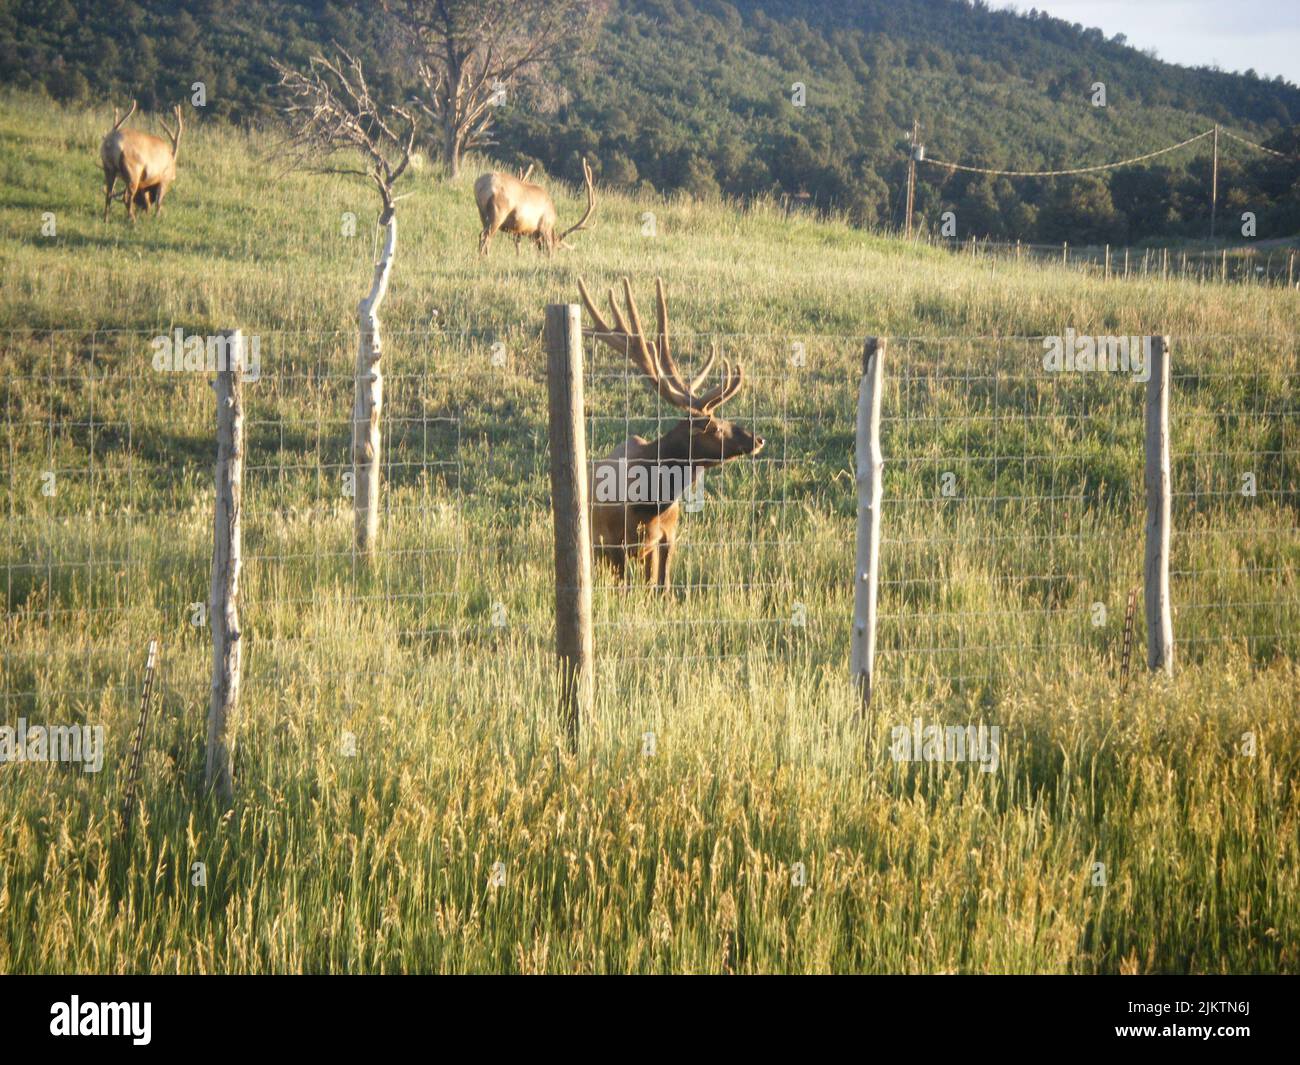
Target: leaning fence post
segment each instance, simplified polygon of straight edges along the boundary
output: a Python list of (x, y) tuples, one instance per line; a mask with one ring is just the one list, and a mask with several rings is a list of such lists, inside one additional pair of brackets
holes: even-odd
[(544, 330), (548, 372), (550, 468), (555, 544), (555, 635), (560, 678), (560, 711), (570, 751), (576, 753), (580, 723), (590, 717), (593, 702), (592, 569), (588, 498), (588, 476), (583, 404), (583, 356), (580, 307), (575, 304), (547, 305)]
[(867, 338), (863, 353), (863, 373), (859, 385), (855, 467), (858, 496), (856, 559), (854, 578), (854, 612), (851, 645), (851, 671), (857, 683), (864, 717), (869, 706), (874, 685), (874, 661), (876, 642), (881, 511), (884, 460), (880, 442), (882, 383), (882, 366), (886, 345), (885, 338)]
[(1169, 586), (1169, 563), (1171, 532), (1171, 470), (1169, 424), (1169, 399), (1170, 379), (1169, 338), (1165, 336), (1150, 337), (1149, 376), (1146, 386), (1145, 413), (1145, 483), (1147, 510), (1144, 577), (1149, 669), (1172, 674), (1174, 653), (1172, 614)]
[(205, 783), (226, 803), (233, 798), (232, 763), (228, 735), (229, 724), (237, 711), (240, 687), (241, 637), (238, 606), (241, 559), (242, 479), (244, 457), (242, 387), (245, 339), (239, 330), (223, 332), (226, 339), (227, 367), (218, 369), (215, 384), (217, 407), (217, 458), (215, 476), (214, 538), (209, 612), (213, 645), (213, 664), (207, 738)]

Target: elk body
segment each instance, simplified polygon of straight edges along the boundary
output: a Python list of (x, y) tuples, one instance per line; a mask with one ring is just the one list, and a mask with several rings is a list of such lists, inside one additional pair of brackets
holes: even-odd
[(138, 206), (146, 209), (152, 203), (155, 215), (160, 214), (165, 196), (176, 175), (176, 162), (183, 125), (181, 109), (178, 105), (173, 110), (176, 122), (175, 131), (162, 122), (170, 142), (139, 130), (123, 128), (123, 124), (137, 108), (133, 100), (130, 109), (119, 119), (116, 112), (114, 126), (101, 144), (101, 164), (104, 172), (105, 188), (104, 220), (107, 220), (117, 181), (121, 179), (125, 186), (123, 197), (128, 217), (134, 223)]
[(483, 174), (475, 182), (474, 191), (482, 225), (479, 247), (480, 254), (487, 255), (493, 235), (500, 231), (514, 237), (518, 253), (520, 238), (532, 237), (539, 250), (550, 256), (557, 247), (567, 247), (565, 239), (575, 232), (585, 229), (595, 207), (596, 200), (591, 169), (584, 158), (582, 164), (588, 201), (586, 211), (577, 223), (557, 235), (557, 212), (550, 195), (540, 186), (513, 176), (497, 172)]
[(583, 302), (595, 325), (592, 335), (625, 356), (662, 398), (686, 415), (655, 441), (634, 435), (594, 466), (591, 487), (592, 538), (596, 557), (612, 565), (619, 578), (626, 578), (628, 563), (643, 562), (647, 580), (667, 593), (671, 585), (671, 567), (683, 493), (696, 486), (705, 471), (741, 457), (758, 455), (766, 441), (742, 425), (718, 417), (718, 409), (741, 389), (744, 379), (742, 368), (724, 360), (722, 382), (701, 393), (717, 356), (711, 353), (702, 369), (687, 382), (681, 376), (671, 351), (667, 304), (662, 281), (656, 278), (658, 337), (652, 341), (646, 338), (628, 279), (622, 281), (628, 316), (621, 314), (611, 289), (608, 296), (613, 323), (606, 322), (580, 279), (579, 288)]

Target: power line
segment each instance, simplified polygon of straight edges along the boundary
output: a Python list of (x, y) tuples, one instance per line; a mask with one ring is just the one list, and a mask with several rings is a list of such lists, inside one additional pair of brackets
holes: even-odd
[(1044, 177), (1066, 176), (1111, 170), (1141, 162), (1182, 148), (1208, 137), (1214, 136), (1216, 131), (1246, 146), (1282, 159), (1293, 160), (1291, 156), (1256, 143), (1233, 133), (1224, 128), (1215, 126), (1178, 143), (1137, 156), (1111, 163), (1075, 168), (1037, 171), (995, 169), (948, 162), (921, 155), (915, 160), (951, 170), (997, 176)]
[(1228, 129), (1221, 128), (1220, 132), (1224, 135), (1242, 144), (1277, 157), (1283, 159), (1294, 161), (1296, 157), (1288, 156), (1283, 153), (1256, 143), (1232, 133)]
[(926, 157), (919, 161), (953, 170), (999, 176), (1045, 177), (1073, 175), (1108, 170), (1130, 165), (1174, 151), (1212, 135), (1215, 130), (1209, 129), (1179, 143), (1131, 158), (1111, 163), (1085, 167), (1042, 171), (1006, 170), (978, 167), (948, 162)]

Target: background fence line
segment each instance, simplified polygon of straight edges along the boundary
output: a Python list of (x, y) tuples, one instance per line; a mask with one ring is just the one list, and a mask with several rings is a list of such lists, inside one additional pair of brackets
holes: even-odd
[(1296, 247), (1238, 245), (1230, 247), (1192, 248), (1113, 246), (1109, 243), (1082, 245), (1001, 241), (980, 237), (946, 238), (928, 232), (922, 235), (929, 246), (946, 248), (951, 253), (983, 258), (1041, 262), (1062, 265), (1107, 279), (1162, 278), (1177, 277), (1198, 282), (1260, 284), (1292, 288), (1300, 281), (1300, 265)]

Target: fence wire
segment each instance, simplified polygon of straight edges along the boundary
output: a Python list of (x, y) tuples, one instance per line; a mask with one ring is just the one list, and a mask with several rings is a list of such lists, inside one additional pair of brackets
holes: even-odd
[[(314, 707), (338, 736), (382, 726), (385, 693), (410, 688), (485, 715), (530, 707), (552, 694), (553, 577), (543, 350), (539, 329), (392, 333), (386, 347), (380, 542), (371, 561), (353, 553), (350, 487), (354, 335), (267, 331), (258, 335), (261, 377), (245, 385), (244, 569), (241, 593), (245, 703), (274, 711), (250, 717), (270, 750), (279, 734), (313, 726), (302, 707)], [(891, 339), (885, 361), (882, 433), (886, 462), (877, 676), (883, 692), (909, 696), (1004, 687), (1028, 671), (1116, 669), (1125, 599), (1142, 578), (1142, 383), (1129, 373), (1045, 372), (1042, 340), (1028, 338)], [(163, 641), (158, 688), (177, 725), (170, 740), (178, 764), (199, 740), (211, 666), (207, 616), (212, 543), (213, 396), (210, 373), (155, 371), (149, 333), (56, 331), (2, 334), (5, 621), (0, 680), (5, 719), (102, 719), (115, 707), (128, 717), (150, 637)], [(595, 626), (601, 716), (617, 702), (653, 702), (664, 681), (743, 692), (782, 673), (846, 679), (855, 531), (854, 434), (861, 337), (682, 334), (676, 344), (685, 369), (711, 352), (745, 367), (746, 385), (720, 412), (766, 438), (762, 453), (705, 473), (701, 494), (683, 507), (671, 592), (663, 595), (596, 566)], [(1240, 645), (1260, 665), (1300, 652), (1300, 514), (1300, 348), (1294, 337), (1173, 338), (1171, 411), (1174, 499), (1172, 585), (1179, 663), (1203, 661), (1225, 643)], [(586, 342), (588, 454), (598, 460), (634, 434), (654, 440), (682, 417), (614, 354)]]

